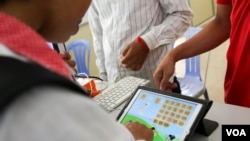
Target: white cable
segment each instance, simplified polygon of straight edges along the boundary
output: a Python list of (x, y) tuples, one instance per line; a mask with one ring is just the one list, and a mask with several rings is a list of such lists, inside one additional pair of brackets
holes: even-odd
[(204, 84), (206, 87), (206, 82), (207, 78), (208, 68), (210, 56), (210, 50), (208, 53), (207, 60), (205, 73), (204, 80)]
[(92, 92), (92, 85), (91, 80), (87, 74), (85, 73), (78, 73), (79, 77), (80, 76), (84, 75), (88, 80), (88, 83), (90, 83), (90, 95), (92, 98), (93, 93)]

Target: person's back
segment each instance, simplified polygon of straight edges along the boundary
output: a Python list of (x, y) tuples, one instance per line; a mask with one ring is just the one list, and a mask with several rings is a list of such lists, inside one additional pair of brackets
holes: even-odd
[[(101, 140), (113, 141), (122, 140), (133, 140), (133, 137), (129, 136), (128, 131), (120, 127), (118, 123), (114, 125), (114, 119), (111, 118), (91, 100), (87, 98), (83, 98), (83, 96), (78, 93), (63, 87), (50, 84), (52, 85), (36, 86), (20, 94), (19, 98), (16, 100), (2, 112), (0, 120), (0, 140), (5, 141), (54, 141), (64, 141)], [(16, 81), (21, 82), (22, 80)]]
[[(0, 85), (0, 90), (8, 90), (7, 91), (0, 91), (1, 95), (0, 97), (2, 102), (3, 96), (7, 94), (12, 95), (12, 99), (6, 107), (0, 103), (1, 107), (0, 130), (0, 140), (5, 141), (45, 141), (67, 141), (72, 140), (76, 141), (89, 140), (112, 140), (114, 141), (129, 138), (134, 139), (129, 136), (126, 137), (126, 129), (122, 132), (120, 132), (119, 124), (113, 125), (114, 119), (111, 118), (90, 99), (76, 91), (72, 91), (71, 87), (63, 87), (58, 83), (52, 83), (53, 79), (46, 78), (46, 82), (37, 84), (38, 80), (34, 80), (37, 77), (30, 77), (27, 75), (23, 75), (28, 78), (18, 80), (19, 77), (9, 75), (9, 80), (12, 80), (12, 85), (7, 88), (2, 88)], [(34, 85), (24, 86), (27, 90), (23, 90), (17, 85), (31, 81), (31, 83), (33, 78), (33, 84)], [(30, 73), (31, 76), (39, 74), (43, 76), (45, 72), (40, 70), (44, 68), (39, 68), (41, 69)], [(16, 59), (11, 60), (9, 57), (7, 61), (11, 66), (14, 60), (25, 67), (24, 63)], [(12, 94), (15, 92), (17, 87), (21, 90), (18, 94)], [(111, 132), (104, 132), (107, 127)], [(67, 84), (62, 78), (61, 82)], [(0, 84), (4, 83), (1, 78)], [(8, 91), (9, 89), (15, 89), (12, 91)], [(105, 138), (108, 136), (113, 138)], [(52, 74), (49, 71), (48, 74)]]
[[(135, 76), (151, 80), (150, 86), (154, 87), (153, 78), (153, 73), (159, 62), (166, 53), (171, 48), (170, 44), (174, 42), (179, 36), (181, 36), (191, 23), (192, 14), (188, 5), (187, 1), (154, 0), (140, 1), (135, 1), (131, 0), (127, 1), (113, 1), (93, 0), (92, 4), (88, 11), (89, 16), (88, 17), (89, 24), (93, 37), (93, 44), (97, 58), (96, 62), (102, 79), (106, 80), (111, 84), (117, 81), (127, 75)], [(145, 53), (145, 49), (140, 45), (143, 44), (150, 50)], [(130, 48), (125, 54), (124, 50)]]

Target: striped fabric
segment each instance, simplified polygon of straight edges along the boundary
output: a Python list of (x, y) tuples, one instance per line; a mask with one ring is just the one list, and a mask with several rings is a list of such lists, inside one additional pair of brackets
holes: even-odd
[[(170, 48), (169, 45), (175, 41), (178, 37), (182, 35), (191, 23), (192, 13), (188, 4), (187, 0), (93, 0), (88, 12), (89, 25), (92, 32), (95, 52), (97, 57), (96, 62), (100, 72), (100, 77), (107, 81), (111, 84), (117, 81), (126, 75), (130, 75), (140, 77), (151, 80), (151, 86), (154, 87), (153, 76), (154, 71), (162, 58)], [(122, 51), (127, 45), (139, 36), (142, 38), (150, 49), (150, 52), (142, 68), (138, 71), (131, 71), (121, 66), (120, 59)]]

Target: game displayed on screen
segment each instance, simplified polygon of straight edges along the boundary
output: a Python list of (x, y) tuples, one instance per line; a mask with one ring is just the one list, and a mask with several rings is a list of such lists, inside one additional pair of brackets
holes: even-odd
[(145, 125), (150, 128), (154, 128), (154, 137), (153, 141), (177, 141), (184, 140), (186, 135), (189, 134), (189, 131), (203, 104), (193, 102), (178, 98), (165, 95), (160, 95), (150, 91), (142, 90), (138, 90), (134, 98), (130, 103), (127, 108), (121, 116), (119, 122), (123, 124), (130, 121), (137, 121)]

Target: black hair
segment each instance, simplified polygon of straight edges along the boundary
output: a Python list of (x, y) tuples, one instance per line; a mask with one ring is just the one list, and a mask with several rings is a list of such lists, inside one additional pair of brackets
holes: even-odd
[(5, 3), (7, 1), (5, 0), (0, 0), (0, 3), (1, 5)]

